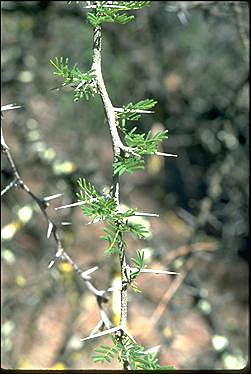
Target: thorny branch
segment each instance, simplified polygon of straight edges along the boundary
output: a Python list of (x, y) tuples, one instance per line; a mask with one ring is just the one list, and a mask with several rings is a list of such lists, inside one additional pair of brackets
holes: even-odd
[[(1, 192), (1, 197), (13, 187), (19, 187), (29, 195), (36, 203), (48, 224), (47, 235), (48, 240), (51, 233), (56, 243), (57, 250), (54, 259), (51, 260), (48, 266), (49, 269), (54, 265), (57, 260), (62, 259), (66, 260), (84, 281), (87, 287), (96, 297), (99, 308), (101, 320), (101, 324), (100, 327), (105, 326), (108, 328), (110, 327), (110, 322), (106, 314), (103, 309), (102, 304), (107, 301), (107, 297), (105, 296), (106, 290), (99, 290), (91, 283), (90, 278), (91, 280), (90, 274), (99, 268), (97, 266), (87, 270), (83, 271), (69, 255), (64, 248), (62, 240), (59, 234), (59, 227), (50, 217), (47, 212), (47, 209), (49, 205), (48, 201), (61, 196), (61, 194), (57, 194), (52, 196), (42, 198), (42, 199), (32, 192), (29, 187), (25, 184), (20, 174), (19, 173), (11, 153), (9, 146), (5, 143), (1, 127), (1, 151), (5, 154), (11, 168), (14, 178)], [(1, 107), (1, 113), (6, 110), (16, 109), (21, 107), (12, 104)]]
[[(101, 63), (102, 61), (101, 51), (102, 47), (102, 36), (101, 25), (94, 28), (93, 41), (93, 56), (91, 70), (93, 70), (95, 74), (94, 83), (103, 103), (106, 117), (111, 135), (113, 150), (113, 165), (115, 164), (121, 154), (128, 153), (140, 157), (133, 149), (124, 145), (121, 140), (118, 131), (118, 125), (116, 117), (116, 112), (122, 111), (122, 108), (118, 108), (113, 105), (107, 92), (102, 73)], [(130, 273), (128, 276), (128, 269), (131, 270), (127, 262), (125, 247), (123, 239), (123, 234), (119, 233), (120, 237), (119, 243), (120, 241), (119, 255), (121, 271), (121, 299), (120, 322), (119, 326), (111, 328), (103, 332), (90, 335), (82, 340), (87, 340), (95, 337), (99, 337), (111, 333), (116, 333), (123, 345), (124, 336), (127, 335), (131, 340), (135, 342), (134, 338), (129, 333), (126, 327), (127, 323), (128, 299), (128, 286), (130, 282)], [(113, 169), (112, 185), (110, 191), (112, 196), (116, 202), (117, 209), (119, 212), (120, 200), (120, 190), (119, 177)], [(157, 156), (177, 157), (177, 155), (156, 152)], [(155, 271), (151, 269), (141, 271), (144, 272), (153, 272), (161, 274), (167, 274), (167, 271)], [(135, 213), (135, 215), (142, 216), (158, 216), (157, 214), (145, 213)], [(129, 364), (126, 359), (123, 363), (123, 368), (127, 370), (131, 369)], [(98, 324), (93, 331), (97, 332), (99, 328)], [(70, 204), (71, 206), (81, 204), (81, 202)], [(140, 111), (142, 112), (151, 113), (151, 111)], [(116, 225), (120, 225), (118, 221)]]
[[(125, 151), (134, 154), (133, 150), (123, 145), (120, 139), (117, 129), (115, 111), (108, 94), (105, 85), (102, 74), (101, 65), (101, 56), (102, 40), (101, 27), (99, 26), (94, 29), (93, 48), (93, 57), (92, 68), (95, 72), (96, 77), (95, 79), (98, 91), (101, 97), (104, 107), (106, 116), (110, 130), (113, 146), (113, 164), (120, 155), (121, 151)], [(123, 333), (124, 335), (127, 319), (128, 288), (127, 269), (127, 263), (124, 245), (122, 238), (122, 234), (120, 234), (121, 238), (120, 252), (121, 280), (122, 285), (121, 290), (121, 312), (120, 321), (121, 341), (123, 341)], [(113, 181), (111, 189), (111, 193), (115, 200), (118, 208), (119, 208), (119, 177), (113, 172)], [(123, 365), (125, 370), (129, 369), (129, 366), (125, 361)]]

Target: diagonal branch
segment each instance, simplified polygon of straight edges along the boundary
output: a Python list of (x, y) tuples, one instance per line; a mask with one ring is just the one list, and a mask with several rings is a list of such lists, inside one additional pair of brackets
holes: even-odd
[[(12, 182), (4, 188), (1, 192), (1, 196), (2, 196), (13, 187), (19, 187), (25, 192), (35, 201), (48, 224), (47, 235), (48, 240), (51, 235), (52, 235), (55, 242), (57, 250), (55, 255), (53, 259), (49, 262), (48, 268), (52, 268), (56, 261), (61, 258), (67, 261), (81, 278), (83, 279), (86, 285), (90, 292), (94, 294), (97, 300), (102, 321), (107, 326), (109, 320), (104, 311), (102, 307), (102, 303), (108, 301), (105, 295), (106, 291), (104, 290), (98, 290), (90, 281), (90, 274), (99, 268), (96, 266), (90, 269), (83, 271), (76, 263), (66, 251), (64, 248), (62, 240), (59, 234), (59, 228), (55, 222), (51, 219), (47, 212), (47, 209), (49, 205), (48, 201), (52, 200), (62, 195), (60, 194), (56, 194), (42, 198), (42, 199), (32, 192), (28, 186), (24, 182), (20, 174), (19, 173), (9, 147), (5, 146), (6, 147), (2, 147), (2, 151), (6, 156), (11, 168), (14, 178)], [(10, 104), (1, 108), (1, 111), (15, 109), (20, 107), (13, 104)], [(70, 206), (81, 205), (78, 203), (68, 205)]]
[(117, 128), (115, 110), (112, 104), (108, 94), (106, 88), (103, 78), (101, 67), (101, 52), (102, 42), (101, 27), (99, 26), (94, 29), (93, 54), (93, 58), (91, 70), (93, 70), (96, 76), (95, 79), (98, 91), (101, 97), (104, 106), (105, 112), (110, 130), (114, 150), (114, 154), (118, 157), (120, 155), (120, 151), (128, 152), (134, 155), (139, 156), (132, 148), (125, 146), (122, 142), (118, 133), (118, 129)]
[(13, 187), (14, 187), (17, 181), (18, 180), (14, 179), (1, 191), (1, 197), (6, 193)]

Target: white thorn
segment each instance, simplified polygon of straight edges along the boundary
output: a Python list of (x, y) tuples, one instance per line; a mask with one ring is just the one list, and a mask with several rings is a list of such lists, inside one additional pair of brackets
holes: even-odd
[(87, 225), (93, 224), (103, 221), (99, 218), (96, 218), (86, 224)]
[(122, 288), (122, 286), (117, 286), (115, 287), (111, 287), (107, 289), (107, 292), (113, 292), (117, 290), (121, 290)]
[(178, 157), (178, 155), (174, 154), (165, 153), (161, 152), (156, 152), (155, 155), (169, 157)]
[[(98, 266), (94, 266), (96, 267), (93, 267), (81, 273), (81, 277), (85, 278), (90, 274), (94, 272), (98, 269)], [(89, 279), (91, 278), (89, 277), (88, 277)]]
[(57, 198), (63, 195), (60, 193), (58, 194), (56, 194), (45, 197), (44, 198), (43, 200), (45, 201), (49, 201)]
[(158, 353), (161, 347), (160, 345), (153, 347), (145, 351), (144, 354), (153, 353)]
[(121, 329), (121, 328), (120, 324), (119, 326), (112, 328), (96, 334), (90, 335), (88, 337), (80, 339), (82, 340), (80, 341), (85, 341), (91, 339), (103, 336), (109, 334), (113, 333)]
[(101, 308), (100, 313), (102, 320), (108, 330), (111, 326), (111, 322), (108, 317), (104, 310), (103, 311)]
[(56, 254), (55, 257), (57, 258), (61, 256), (63, 252), (63, 250), (61, 249), (59, 249)]
[(86, 203), (82, 201), (78, 201), (80, 202), (77, 202), (65, 205), (55, 208), (55, 210), (64, 209), (71, 207), (79, 206), (84, 204)]
[(61, 222), (61, 225), (65, 226), (70, 225), (72, 225), (72, 223), (70, 222)]
[(1, 112), (10, 110), (22, 108), (23, 107), (15, 104), (8, 104), (1, 107)]
[(53, 224), (50, 220), (49, 223), (47, 233), (47, 238), (48, 240), (50, 236), (53, 228)]
[(2, 129), (1, 127), (1, 147), (2, 145), (5, 149), (9, 149), (9, 148), (5, 142)]
[(48, 270), (49, 269), (55, 264), (55, 261), (53, 260), (51, 260), (48, 266)]
[(91, 330), (90, 336), (94, 335), (100, 328), (103, 324), (103, 322), (101, 319), (92, 331)]
[(152, 213), (140, 212), (135, 212), (134, 216), (144, 216), (155, 217), (159, 217), (159, 215), (157, 214)]
[[(146, 110), (131, 109), (130, 112), (135, 113), (154, 113), (154, 111)], [(122, 108), (120, 108), (114, 107), (114, 111), (117, 112), (123, 113), (125, 110)]]
[[(177, 275), (180, 273), (168, 271), (166, 270), (150, 269), (143, 269), (139, 271), (141, 272), (139, 273), (147, 273), (164, 274), (168, 274)], [(139, 270), (136, 268), (130, 268), (132, 272)]]

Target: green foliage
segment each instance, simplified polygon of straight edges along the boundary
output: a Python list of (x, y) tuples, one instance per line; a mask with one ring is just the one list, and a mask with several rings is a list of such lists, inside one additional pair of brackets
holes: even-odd
[(95, 12), (88, 12), (87, 19), (94, 28), (101, 25), (103, 23), (111, 23), (126, 24), (134, 19), (134, 15), (128, 15), (125, 13), (121, 13), (121, 12), (140, 9), (146, 6), (151, 2), (147, 1), (130, 1), (126, 2), (120, 1), (113, 1), (111, 5), (109, 1), (98, 1), (96, 3)]
[(135, 279), (143, 268), (145, 267), (144, 260), (144, 251), (142, 250), (137, 250), (137, 258), (131, 258), (132, 262), (133, 262), (137, 269), (136, 271), (132, 272), (130, 276), (132, 278), (130, 279)]
[(147, 154), (152, 155), (150, 154), (155, 154), (158, 148), (158, 144), (165, 139), (169, 137), (167, 136), (168, 130), (163, 131), (159, 131), (155, 134), (153, 136), (150, 130), (147, 134), (141, 134), (135, 133), (136, 129), (136, 127), (135, 126), (127, 135), (126, 133), (125, 139), (126, 143), (129, 147), (134, 148), (134, 150), (137, 154), (142, 155)]
[(119, 176), (125, 173), (126, 172), (130, 174), (131, 174), (137, 170), (144, 169), (144, 160), (136, 156), (132, 156), (126, 155), (124, 157), (120, 156), (118, 158), (116, 162), (114, 162), (114, 173), (119, 175)]
[(143, 346), (133, 343), (129, 338), (125, 337), (123, 338), (122, 342), (115, 338), (116, 337), (111, 336), (113, 342), (113, 346), (103, 344), (99, 347), (95, 349), (96, 353), (93, 357), (94, 362), (111, 362), (111, 360), (117, 358), (121, 362), (127, 361), (129, 363), (131, 370), (175, 370), (174, 366), (162, 366), (160, 365), (157, 357), (157, 353), (152, 353), (145, 350)]
[(108, 228), (104, 229), (106, 235), (101, 236), (101, 239), (108, 241), (109, 247), (105, 250), (105, 254), (110, 254), (119, 253), (121, 248), (126, 248), (126, 243), (123, 239), (123, 234), (130, 233), (134, 235), (140, 239), (144, 239), (148, 234), (148, 232), (144, 226), (140, 224), (130, 222), (127, 220), (122, 221), (123, 215), (122, 213), (115, 213), (109, 217), (113, 216), (113, 220), (110, 218), (107, 220)]
[(144, 251), (142, 250), (137, 250), (137, 258), (131, 258), (132, 261), (136, 267), (136, 270), (131, 272), (130, 276), (131, 284), (132, 289), (136, 292), (141, 292), (141, 290), (139, 289), (135, 280), (136, 278), (139, 274), (141, 270), (145, 267), (144, 260)]
[(123, 112), (119, 113), (117, 113), (117, 118), (123, 120), (127, 120), (134, 121), (140, 119), (141, 115), (141, 113), (135, 111), (146, 111), (153, 108), (157, 103), (157, 101), (152, 99), (146, 99), (138, 102), (134, 104), (130, 103), (125, 106), (123, 106)]
[(125, 142), (128, 147), (133, 148), (134, 152), (140, 156), (140, 157), (135, 156), (130, 154), (130, 155), (127, 154), (122, 157), (121, 155), (114, 164), (114, 173), (120, 175), (124, 174), (126, 171), (130, 174), (139, 169), (144, 169), (144, 161), (141, 157), (144, 155), (152, 155), (156, 153), (160, 142), (168, 138), (168, 130), (163, 131), (159, 131), (155, 134), (152, 134), (150, 130), (147, 134), (143, 134), (135, 133), (136, 127), (129, 132), (125, 133)]
[(130, 222), (127, 221), (126, 225), (127, 229), (127, 232), (129, 232), (133, 234), (138, 238), (141, 239), (145, 239), (149, 234), (148, 230), (143, 225), (138, 223)]
[(121, 246), (125, 247), (126, 243), (122, 238), (123, 233), (130, 233), (143, 240), (148, 234), (148, 232), (144, 226), (138, 223), (130, 222), (129, 218), (135, 216), (135, 209), (129, 209), (125, 212), (118, 212), (115, 200), (109, 195), (99, 194), (91, 183), (82, 178), (77, 181), (80, 188), (80, 190), (77, 194), (78, 200), (85, 202), (81, 207), (83, 214), (91, 218), (91, 223), (106, 220), (108, 227), (104, 229), (105, 233), (101, 238), (107, 241), (109, 246), (105, 251), (105, 254), (110, 254), (119, 253)]
[(112, 254), (119, 253), (121, 249), (121, 247), (126, 247), (126, 242), (122, 239), (122, 235), (123, 231), (121, 226), (116, 225), (113, 221), (109, 220), (108, 223), (108, 228), (104, 230), (106, 234), (106, 235), (101, 236), (101, 240), (102, 239), (107, 241), (109, 245), (105, 252), (106, 255)]
[(71, 85), (74, 90), (74, 99), (75, 103), (84, 97), (87, 101), (90, 96), (94, 96), (96, 92), (94, 81), (95, 75), (93, 70), (88, 71), (87, 73), (82, 73), (78, 68), (76, 63), (71, 69), (68, 64), (68, 58), (62, 58), (64, 57), (56, 58), (50, 61), (54, 69), (54, 75), (61, 76), (64, 80), (61, 86)]
[(80, 192), (76, 194), (78, 198), (86, 204), (81, 206), (82, 212), (83, 210), (84, 215), (88, 216), (92, 218), (92, 222), (105, 220), (108, 217), (114, 216), (116, 208), (116, 203), (114, 199), (109, 195), (104, 195), (98, 194), (94, 186), (83, 178), (78, 180), (78, 184), (80, 188)]
[(93, 358), (94, 363), (95, 362), (97, 362), (106, 363), (104, 362), (110, 363), (112, 359), (113, 359), (115, 354), (119, 352), (120, 348), (120, 346), (118, 345), (110, 346), (105, 344), (101, 344), (98, 348), (94, 348), (97, 353)]

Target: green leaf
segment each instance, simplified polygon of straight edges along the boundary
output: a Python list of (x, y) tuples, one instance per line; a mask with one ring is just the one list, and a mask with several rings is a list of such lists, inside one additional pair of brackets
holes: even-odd
[(133, 156), (125, 157), (119, 156), (117, 161), (115, 162), (114, 163), (114, 173), (119, 175), (120, 176), (124, 174), (126, 172), (130, 174), (138, 170), (140, 170), (144, 169), (144, 160), (140, 158)]
[(92, 218), (93, 221), (97, 219), (101, 221), (105, 220), (108, 217), (112, 217), (117, 214), (116, 209), (117, 208), (115, 200), (109, 195), (103, 195), (98, 193), (93, 185), (89, 182), (83, 178), (78, 180), (78, 184), (80, 188), (80, 190), (77, 194), (78, 199), (86, 204), (81, 206), (81, 210), (83, 211), (84, 215), (88, 216)]
[(88, 22), (95, 28), (103, 23), (111, 23), (126, 24), (130, 22), (135, 18), (134, 15), (127, 15), (124, 11), (136, 10), (141, 9), (149, 4), (149, 2), (140, 1), (138, 2), (112, 2), (112, 4), (106, 1), (100, 1), (96, 3), (96, 7), (95, 11), (88, 12), (87, 17)]
[(149, 235), (149, 231), (146, 228), (146, 227), (141, 224), (135, 223), (134, 222), (130, 222), (129, 224), (128, 222), (128, 231), (132, 233), (140, 239), (144, 239)]
[[(121, 348), (121, 346), (116, 344), (113, 345), (115, 346), (110, 346), (106, 344), (102, 344), (97, 348), (95, 348), (95, 352), (99, 353), (97, 354), (96, 354), (92, 357), (95, 363), (96, 362), (102, 362), (102, 363), (106, 362), (110, 363), (111, 361)], [(114, 340), (113, 341), (114, 343)]]
[(88, 100), (90, 96), (94, 96), (96, 92), (96, 88), (94, 83), (95, 75), (94, 69), (83, 74), (78, 68), (76, 64), (71, 68), (69, 67), (68, 62), (68, 58), (59, 57), (61, 58), (56, 57), (54, 60), (49, 60), (54, 70), (54, 74), (63, 78), (63, 82), (61, 86), (69, 85), (73, 88), (74, 94), (74, 101), (78, 101), (84, 97)]
[(117, 113), (117, 118), (122, 120), (123, 119), (129, 120), (132, 121), (138, 120), (141, 116), (141, 113), (138, 113), (134, 111), (141, 110), (148, 110), (153, 108), (157, 103), (157, 101), (153, 99), (145, 99), (133, 104), (134, 103), (130, 103), (123, 107), (123, 112), (119, 113)]
[(147, 155), (155, 154), (157, 151), (159, 143), (164, 140), (168, 138), (168, 130), (160, 131), (153, 135), (150, 130), (147, 134), (141, 134), (135, 133), (136, 129), (137, 128), (133, 128), (130, 132), (125, 135), (125, 141), (127, 146), (134, 149), (136, 154), (142, 155), (149, 154)]

